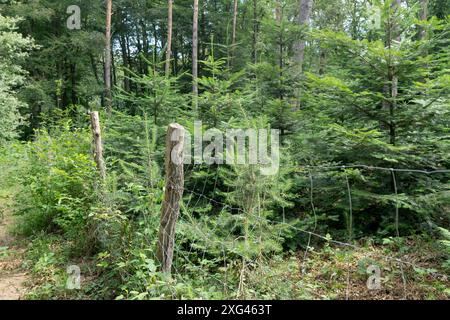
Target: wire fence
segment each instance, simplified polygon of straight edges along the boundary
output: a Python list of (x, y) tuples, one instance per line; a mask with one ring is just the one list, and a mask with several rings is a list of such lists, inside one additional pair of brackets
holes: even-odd
[[(234, 230), (242, 228), (243, 220), (236, 220), (234, 225), (223, 235), (223, 230), (219, 230), (222, 235), (217, 238), (216, 233), (221, 226), (217, 221), (211, 229), (211, 220), (220, 219), (220, 213), (225, 212), (240, 213), (244, 216), (252, 214), (252, 221), (255, 222), (247, 232), (256, 233), (258, 226), (265, 225), (275, 230), (287, 230), (307, 236), (307, 241), (301, 260), (300, 272), (304, 276), (308, 271), (308, 257), (312, 250), (311, 244), (313, 238), (335, 246), (349, 250), (349, 258), (353, 250), (364, 250), (364, 256), (397, 264), (403, 287), (403, 298), (408, 299), (408, 284), (404, 267), (415, 268), (423, 268), (423, 265), (402, 259), (402, 253), (390, 254), (368, 251), (366, 247), (359, 245), (357, 241), (353, 240), (353, 201), (352, 188), (349, 177), (345, 169), (355, 168), (373, 171), (385, 171), (391, 174), (394, 194), (397, 198), (399, 194), (396, 172), (405, 172), (428, 175), (450, 174), (450, 170), (435, 170), (391, 168), (363, 165), (346, 165), (344, 166), (305, 166), (297, 167), (296, 173), (306, 175), (309, 180), (309, 202), (314, 221), (311, 228), (300, 228), (286, 221), (283, 208), (283, 221), (278, 221), (269, 219), (258, 214), (246, 212), (242, 207), (232, 205), (208, 196), (207, 193), (215, 193), (219, 177), (217, 173), (213, 179), (206, 177), (201, 183), (196, 179), (192, 188), (184, 187), (185, 200), (182, 206), (181, 222), (188, 225), (195, 233), (194, 239), (187, 243), (180, 244), (175, 247), (175, 259), (178, 267), (188, 264), (192, 268), (202, 277), (210, 277), (223, 285), (224, 293), (228, 294), (235, 284), (228, 281), (227, 273), (231, 270), (229, 255), (237, 257), (241, 264), (241, 271), (237, 288), (234, 288), (236, 298), (244, 297), (246, 275), (254, 266), (264, 262), (270, 262), (271, 258), (270, 254), (260, 252), (260, 254), (252, 258), (235, 249), (244, 245), (248, 240), (246, 235), (235, 235)], [(317, 230), (319, 223), (317, 215), (317, 205), (314, 196), (315, 189), (314, 172), (319, 170), (321, 174), (325, 171), (340, 171), (344, 174), (348, 204), (348, 237), (347, 241), (333, 239), (328, 235), (321, 234)], [(220, 276), (208, 273), (208, 268), (202, 265), (211, 250), (215, 252), (218, 247), (222, 252), (222, 262), (224, 274)], [(215, 209), (215, 215), (209, 215), (209, 220), (193, 217), (193, 212), (198, 210), (198, 206), (205, 205), (205, 203)], [(400, 218), (398, 201), (394, 201), (395, 205), (395, 237), (400, 239), (399, 224)], [(348, 261), (345, 299), (351, 298), (349, 292), (351, 267)], [(448, 276), (434, 270), (431, 276), (444, 278)], [(175, 266), (175, 274), (182, 274), (182, 270), (178, 270)], [(192, 261), (192, 252), (195, 252), (196, 261)], [(178, 236), (176, 240), (183, 241), (182, 237)], [(190, 172), (195, 171), (195, 165)], [(188, 249), (182, 247), (188, 245)], [(229, 186), (226, 193), (230, 191)]]

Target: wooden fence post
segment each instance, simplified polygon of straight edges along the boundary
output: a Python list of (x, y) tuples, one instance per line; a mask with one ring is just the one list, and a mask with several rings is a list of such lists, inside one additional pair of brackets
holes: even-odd
[(106, 176), (106, 171), (105, 164), (103, 156), (103, 149), (100, 124), (99, 113), (96, 111), (90, 113), (91, 121), (91, 125), (94, 141), (94, 158), (98, 168), (101, 179), (104, 180)]
[(162, 266), (162, 271), (170, 274), (172, 265), (176, 222), (178, 218), (180, 210), (180, 201), (182, 197), (184, 189), (183, 146), (184, 147), (185, 130), (180, 124), (170, 124), (167, 131), (166, 142), (165, 162), (166, 182), (164, 201), (162, 206), (157, 251), (157, 256)]

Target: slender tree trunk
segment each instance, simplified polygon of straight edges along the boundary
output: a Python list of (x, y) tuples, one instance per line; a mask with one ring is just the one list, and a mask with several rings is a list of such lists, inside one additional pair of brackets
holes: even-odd
[[(299, 6), (300, 10), (298, 18), (298, 25), (302, 26), (306, 28), (309, 24), (313, 0), (299, 0)], [(303, 68), (305, 49), (305, 38), (301, 38), (294, 46), (295, 56), (295, 62), (297, 65), (298, 74), (302, 74)]]
[(62, 104), (62, 94), (63, 88), (62, 90), (63, 82), (63, 73), (62, 66), (60, 61), (56, 61), (56, 63), (57, 67), (56, 67), (58, 74), (58, 79), (56, 91), (56, 106), (59, 110), (61, 108)]
[(357, 9), (358, 3), (357, 1), (353, 1), (352, 15), (350, 28), (351, 32), (351, 36), (353, 40), (355, 40), (357, 39), (358, 31), (358, 27), (359, 19), (357, 15)]
[[(148, 40), (147, 27), (144, 20), (141, 20), (140, 22), (140, 26), (142, 34), (142, 46), (144, 55), (146, 58), (150, 50), (150, 45)], [(157, 40), (155, 36), (155, 38), (155, 43)]]
[[(395, 61), (391, 61), (391, 95), (392, 101), (390, 104), (390, 115), (391, 119), (390, 124), (390, 144), (395, 145), (396, 143), (396, 131), (395, 112), (397, 105), (397, 101), (396, 101), (398, 94), (398, 79), (397, 72), (395, 66)], [(396, 41), (399, 42), (401, 41), (401, 34), (397, 23), (394, 22), (393, 25), (396, 35)], [(395, 0), (395, 10), (399, 10), (401, 6), (401, 0)]]
[[(303, 69), (305, 53), (305, 48), (306, 44), (304, 36), (294, 44), (294, 75), (301, 77), (303, 73)], [(299, 0), (299, 10), (300, 10), (297, 21), (298, 21), (298, 25), (306, 29), (309, 25), (310, 18), (313, 0)], [(299, 109), (301, 106), (301, 89), (299, 85), (295, 90), (296, 100), (296, 109)]]
[(325, 73), (326, 61), (326, 52), (324, 48), (320, 48), (319, 64), (319, 68), (318, 73), (319, 71), (319, 75), (323, 75)]
[[(201, 11), (199, 7), (199, 15), (200, 13), (199, 20), (199, 34), (198, 38), (200, 39), (199, 42), (199, 57), (201, 60), (205, 60), (206, 58), (208, 46), (204, 41), (201, 41), (203, 35), (204, 38), (208, 37), (207, 36), (207, 30), (206, 32), (207, 23), (206, 14), (204, 6), (203, 5)], [(201, 72), (202, 65), (199, 65), (199, 72)]]
[(127, 52), (126, 45), (126, 41), (124, 36), (122, 34), (119, 40), (121, 48), (122, 58), (123, 66), (125, 69), (124, 68), (124, 73), (123, 86), (125, 91), (128, 92), (130, 91), (130, 88), (128, 76), (128, 72), (126, 69), (130, 68), (129, 67)]
[[(139, 54), (137, 58), (137, 65), (138, 73), (142, 75), (145, 74), (143, 61), (144, 60), (139, 57), (144, 54), (141, 38), (141, 36), (139, 30), (139, 26), (137, 26), (136, 29), (136, 47), (138, 51)], [(140, 86), (141, 85), (137, 84), (137, 90), (139, 90)]]
[(105, 56), (105, 100), (107, 112), (111, 113), (112, 98), (111, 91), (111, 33), (111, 29), (112, 7), (112, 0), (106, 0), (106, 23), (105, 44), (105, 48), (104, 52)]
[[(153, 64), (152, 71), (154, 74), (156, 71), (157, 64), (158, 58), (158, 37), (157, 26), (154, 22), (153, 27), (153, 35), (154, 41), (152, 59)], [(164, 48), (164, 44), (162, 44), (162, 48)]]
[[(428, 19), (428, 12), (429, 0), (420, 0), (421, 7), (420, 16), (420, 20), (423, 21), (427, 21)], [(424, 41), (427, 37), (427, 29), (424, 25), (419, 28), (419, 39)], [(427, 56), (428, 54), (428, 50), (424, 48), (423, 55), (423, 56)], [(428, 63), (424, 63), (424, 68), (428, 70), (429, 69), (429, 65)], [(425, 76), (422, 76), (421, 82), (425, 82)], [(427, 90), (424, 90), (425, 95)]]
[[(148, 59), (150, 51), (149, 35), (147, 32), (147, 26), (144, 20), (141, 20), (139, 24), (140, 24), (140, 28), (142, 33), (142, 48), (143, 56), (147, 59)], [(142, 74), (144, 75), (148, 74), (148, 65), (147, 60), (141, 59), (142, 63)], [(153, 35), (155, 43), (155, 48), (158, 41), (157, 35), (156, 33)], [(157, 58), (157, 53), (156, 50), (153, 56)]]
[[(428, 8), (429, 0), (420, 0), (421, 5), (420, 18), (423, 22), (424, 21), (428, 20)], [(420, 38), (423, 39), (426, 37), (426, 28), (424, 27), (422, 27), (420, 33)]]
[(252, 57), (253, 63), (257, 64), (257, 44), (258, 24), (258, 11), (257, 0), (253, 0), (253, 24), (252, 43)]
[(193, 106), (196, 111), (198, 107), (198, 12), (199, 0), (194, 0), (194, 4), (193, 25), (192, 50), (192, 68), (193, 84), (192, 88), (193, 96)]
[(179, 51), (178, 50), (178, 38), (177, 31), (175, 28), (174, 33), (174, 37), (173, 54), (174, 57), (173, 62), (173, 71), (175, 75), (178, 75), (178, 55)]
[[(132, 70), (133, 66), (133, 61), (131, 55), (130, 45), (130, 41), (128, 35), (126, 35), (125, 38), (125, 43), (127, 60), (129, 69)], [(133, 91), (133, 85), (131, 81), (129, 79), (128, 82), (129, 92)]]
[(113, 86), (116, 86), (117, 84), (117, 78), (116, 67), (114, 53), (111, 47), (111, 57), (112, 73), (111, 78), (112, 76), (112, 82)]
[(235, 56), (236, 42), (236, 34), (237, 22), (238, 4), (238, 0), (234, 0), (233, 14), (232, 31), (232, 36), (231, 55), (231, 65), (233, 65), (233, 61)]
[(389, 51), (389, 56), (387, 61), (388, 65), (387, 75), (385, 83), (383, 87), (383, 94), (384, 98), (382, 104), (383, 109), (388, 111), (389, 115), (388, 127), (389, 135), (389, 144), (396, 145), (396, 126), (395, 119), (396, 99), (398, 95), (398, 78), (396, 74), (394, 57), (391, 53), (394, 38), (397, 42), (401, 42), (401, 35), (397, 27), (395, 20), (395, 15), (401, 4), (401, 0), (396, 0), (392, 3), (386, 26), (386, 40), (385, 44)]
[(96, 60), (95, 62), (94, 55), (91, 53), (89, 53), (89, 55), (91, 66), (92, 71), (96, 80), (97, 84), (101, 85), (101, 81), (98, 74), (97, 69)]
[(168, 0), (168, 28), (167, 45), (166, 54), (165, 73), (167, 78), (170, 74), (171, 62), (172, 40), (172, 34), (173, 22), (172, 18), (173, 8), (173, 0)]
[(284, 41), (283, 32), (284, 32), (282, 24), (283, 12), (281, 5), (280, 0), (277, 0), (276, 3), (275, 13), (276, 17), (277, 26), (279, 33), (279, 38), (278, 42), (279, 48), (279, 55), (278, 59), (279, 67), (279, 100), (283, 100), (284, 97), (283, 92), (283, 72), (284, 64), (283, 60), (284, 50)]
[(79, 104), (78, 103), (78, 102), (76, 90), (76, 64), (74, 63), (75, 64), (70, 64), (70, 68), (71, 86), (71, 100), (73, 105)]

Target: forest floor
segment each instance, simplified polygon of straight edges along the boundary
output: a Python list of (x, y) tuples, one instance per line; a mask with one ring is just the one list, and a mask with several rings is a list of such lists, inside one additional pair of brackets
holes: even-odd
[[(450, 281), (444, 270), (440, 270), (440, 253), (426, 241), (405, 238), (402, 245), (403, 251), (401, 258), (405, 262), (402, 273), (397, 260), (385, 259), (389, 256), (396, 256), (399, 250), (394, 243), (382, 245), (367, 245), (359, 249), (349, 250), (327, 246), (310, 251), (305, 261), (303, 252), (266, 264), (260, 269), (256, 269), (249, 273), (248, 286), (261, 289), (266, 295), (250, 296), (246, 298), (293, 299), (343, 299), (382, 300), (413, 299), (425, 300), (450, 299)], [(12, 211), (14, 204), (14, 189), (0, 187), (0, 300), (39, 299), (96, 299), (84, 290), (69, 291), (65, 289), (62, 266), (67, 264), (63, 257), (65, 244), (60, 238), (47, 236), (38, 241), (35, 239), (27, 244), (14, 236), (11, 232), (14, 222)], [(75, 263), (81, 266), (86, 277), (82, 280), (83, 287), (87, 288), (102, 284), (96, 282), (95, 263), (86, 258)], [(366, 269), (371, 264), (379, 265), (381, 272), (381, 290), (367, 290), (368, 275)], [(30, 255), (35, 255), (34, 261), (30, 260)], [(306, 273), (301, 272), (305, 266)]]
[[(327, 245), (318, 245), (306, 255), (303, 251), (296, 252), (267, 261), (258, 268), (252, 266), (247, 275), (247, 285), (249, 289), (248, 299), (338, 299), (375, 299), (379, 300), (418, 299), (423, 300), (450, 299), (450, 276), (447, 269), (442, 268), (443, 254), (436, 245), (436, 240), (418, 237), (405, 237), (399, 242), (392, 238), (386, 239), (381, 243), (375, 244), (371, 241), (361, 242), (359, 249), (348, 249)], [(19, 204), (15, 202), (15, 194), (20, 190), (12, 175), (13, 166), (5, 166), (0, 163), (0, 300), (37, 299), (83, 299), (114, 298), (118, 293), (103, 282), (102, 271), (95, 257), (74, 258), (71, 254), (72, 244), (59, 235), (39, 233), (30, 238), (23, 239), (15, 236), (12, 231), (15, 223), (14, 208)], [(82, 290), (68, 290), (66, 286), (67, 275), (66, 268), (70, 265), (80, 266), (82, 273), (81, 284)], [(378, 266), (381, 273), (381, 288), (377, 290), (369, 290), (367, 286), (369, 275), (367, 270), (370, 265)], [(398, 258), (402, 261), (400, 266)]]
[(17, 243), (16, 239), (11, 234), (10, 229), (13, 224), (13, 219), (10, 207), (11, 203), (11, 193), (6, 190), (0, 190), (0, 300), (17, 300), (22, 299), (26, 291), (26, 287), (25, 284), (28, 279), (27, 273), (22, 269), (24, 249), (19, 245)]
[[(401, 249), (395, 248), (391, 245), (378, 246), (370, 245), (349, 251), (333, 249), (326, 247), (312, 255), (306, 264), (310, 268), (307, 277), (309, 282), (317, 285), (314, 291), (316, 298), (350, 299), (363, 300), (400, 300), (404, 299), (413, 300), (446, 299), (450, 298), (448, 290), (450, 283), (445, 271), (441, 270), (439, 253), (429, 243), (417, 238), (405, 238)], [(378, 266), (380, 273), (380, 287), (376, 290), (368, 289), (367, 283), (369, 279), (368, 265)], [(403, 254), (397, 256), (401, 250)]]

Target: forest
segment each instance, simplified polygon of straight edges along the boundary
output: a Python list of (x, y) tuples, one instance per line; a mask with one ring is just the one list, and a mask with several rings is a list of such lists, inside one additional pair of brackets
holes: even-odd
[(450, 0), (1, 0), (0, 5), (0, 300), (450, 300)]

